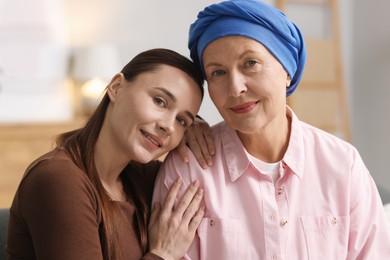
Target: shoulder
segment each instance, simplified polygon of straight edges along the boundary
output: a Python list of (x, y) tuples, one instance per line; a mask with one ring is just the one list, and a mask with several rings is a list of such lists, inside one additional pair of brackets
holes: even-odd
[(38, 158), (28, 167), (18, 188), (17, 193), (15, 198), (18, 205), (26, 205), (29, 203), (40, 204), (40, 203), (48, 205), (46, 206), (71, 204), (77, 201), (84, 201), (88, 200), (94, 208), (97, 208), (98, 200), (97, 192), (85, 173), (75, 164), (63, 149), (56, 149)]
[(337, 166), (334, 172), (339, 173), (345, 173), (339, 176), (347, 174), (352, 178), (357, 177), (361, 179), (361, 176), (365, 176), (365, 178), (371, 178), (368, 170), (359, 152), (356, 147), (342, 139), (334, 135), (315, 127), (305, 123), (302, 123), (302, 135), (305, 157), (313, 159), (313, 155), (316, 158), (316, 162), (323, 167), (329, 166), (332, 170), (336, 164)]
[(335, 151), (339, 153), (348, 154), (352, 155), (357, 153), (357, 149), (351, 144), (346, 141), (335, 135), (313, 126), (302, 121), (301, 124), (303, 135), (303, 139), (305, 143), (313, 146), (313, 148), (319, 148), (328, 149), (332, 151)]
[(219, 171), (220, 167), (225, 164), (227, 159), (236, 156), (238, 157), (245, 156), (245, 150), (235, 130), (228, 126), (225, 121), (223, 121), (212, 126), (212, 132), (214, 139), (214, 143), (216, 151), (213, 157), (213, 167), (209, 167), (206, 169), (202, 169), (191, 150), (187, 147), (188, 150), (189, 162), (187, 163), (182, 160), (179, 152), (175, 149), (171, 151), (165, 159), (161, 168), (160, 172), (164, 172), (168, 175), (184, 175), (180, 172), (186, 173), (185, 175), (193, 175), (197, 178), (200, 175), (210, 172)]
[(58, 187), (65, 188), (69, 184), (84, 183), (84, 185), (91, 185), (85, 173), (75, 164), (67, 153), (62, 149), (56, 149), (42, 156), (32, 163), (27, 169), (21, 183), (21, 187), (27, 183), (30, 185), (36, 184), (45, 187), (49, 187), (57, 185), (61, 185)]
[(78, 222), (82, 222), (90, 227), (96, 227), (101, 220), (101, 207), (99, 197), (96, 190), (84, 172), (76, 166), (64, 150), (60, 149), (56, 149), (49, 153), (44, 155), (32, 163), (28, 168), (17, 190), (10, 210), (14, 220), (14, 228), (18, 226), (25, 229), (36, 228), (48, 231), (54, 224), (59, 228), (68, 225), (72, 225)]
[(215, 141), (220, 140), (221, 140), (221, 136), (224, 134), (228, 134), (230, 135), (232, 134), (232, 130), (227, 124), (225, 121), (222, 121), (216, 124), (211, 127), (214, 138)]

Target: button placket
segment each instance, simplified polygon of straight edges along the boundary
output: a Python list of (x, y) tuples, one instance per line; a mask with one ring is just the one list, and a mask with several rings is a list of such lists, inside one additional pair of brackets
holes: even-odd
[(272, 255), (278, 250), (280, 242), (279, 221), (278, 204), (276, 200), (275, 191), (275, 185), (271, 182), (261, 183), (262, 189), (262, 203), (264, 223), (264, 236), (268, 237), (268, 242), (265, 247), (265, 254), (267, 255), (267, 259), (272, 259)]
[(276, 195), (279, 196), (283, 194), (284, 192), (284, 188), (282, 187), (280, 187), (276, 189)]
[[(280, 240), (280, 248), (286, 248), (288, 232), (289, 213), (289, 209), (287, 199), (287, 191), (286, 184), (283, 180), (280, 180), (277, 187), (275, 187), (275, 197), (278, 207), (278, 213), (279, 219), (275, 222), (277, 222), (279, 226)], [(277, 254), (277, 259), (281, 259), (281, 255), (282, 255), (286, 253), (283, 249), (278, 256)]]

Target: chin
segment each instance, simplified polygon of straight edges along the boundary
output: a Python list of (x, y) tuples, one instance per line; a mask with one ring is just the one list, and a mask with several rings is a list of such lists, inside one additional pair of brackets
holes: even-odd
[(242, 120), (238, 121), (237, 120), (233, 121), (227, 122), (230, 127), (241, 133), (246, 134), (252, 134), (258, 132), (259, 129), (262, 128), (262, 124), (253, 120)]
[(144, 164), (148, 163), (158, 157), (149, 153), (141, 152), (137, 153), (132, 159), (134, 161), (136, 161), (140, 163)]
[[(150, 150), (146, 148), (143, 147), (136, 150), (133, 150), (132, 155), (132, 160), (145, 164), (158, 159), (166, 155), (166, 154), (171, 150), (166, 147), (163, 148), (161, 147), (157, 149)], [(173, 149), (172, 146), (171, 149)]]

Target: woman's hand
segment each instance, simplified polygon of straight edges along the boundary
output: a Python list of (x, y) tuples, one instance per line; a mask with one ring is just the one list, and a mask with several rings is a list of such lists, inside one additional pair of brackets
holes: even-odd
[(207, 167), (212, 165), (212, 157), (215, 153), (215, 149), (213, 136), (209, 124), (204, 120), (197, 115), (193, 124), (187, 129), (183, 138), (177, 149), (181, 157), (184, 162), (188, 162), (188, 156), (186, 146), (187, 145), (191, 150), (198, 161), (198, 162), (203, 169), (206, 169)]
[(150, 252), (155, 254), (167, 260), (174, 259), (179, 259), (185, 255), (193, 240), (196, 230), (198, 227), (205, 212), (204, 207), (200, 207), (200, 204), (203, 197), (203, 189), (199, 189), (199, 182), (197, 181), (193, 182), (188, 188), (186, 192), (178, 204), (175, 210), (173, 210), (174, 203), (181, 186), (181, 179), (178, 179), (172, 186), (165, 199), (162, 209), (160, 203), (155, 203), (152, 211), (149, 228), (149, 242)]

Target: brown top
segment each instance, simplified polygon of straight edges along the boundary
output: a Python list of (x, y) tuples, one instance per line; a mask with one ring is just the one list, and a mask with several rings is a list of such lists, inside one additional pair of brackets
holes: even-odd
[[(10, 211), (8, 239), (7, 249), (9, 260), (22, 259), (89, 260), (98, 260), (103, 258), (99, 236), (99, 227), (101, 223), (101, 208), (96, 190), (83, 171), (76, 166), (64, 149), (56, 149), (39, 158), (28, 167), (14, 198)], [(121, 204), (124, 215), (122, 219), (118, 219), (123, 227), (119, 247), (123, 251), (123, 260), (140, 259), (162, 259), (156, 255), (149, 253), (143, 256), (140, 244), (133, 228), (133, 220), (134, 208), (130, 203), (118, 202), (112, 202)], [(131, 174), (141, 174), (145, 177), (140, 184), (145, 192), (146, 200), (151, 202), (154, 182), (160, 164), (157, 160), (148, 164), (130, 163)]]

